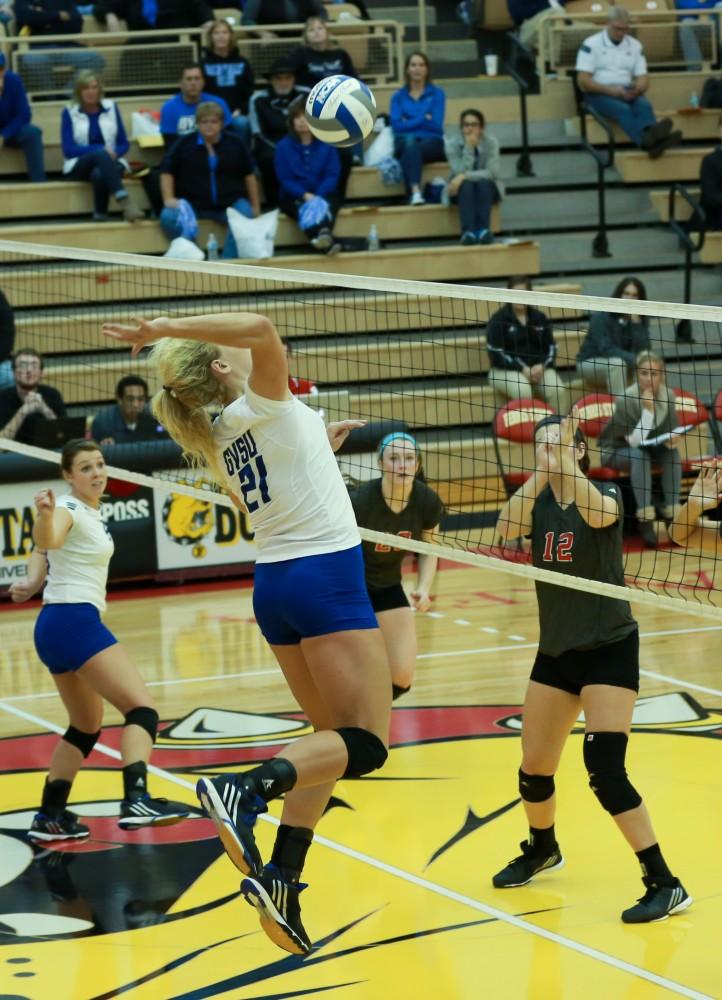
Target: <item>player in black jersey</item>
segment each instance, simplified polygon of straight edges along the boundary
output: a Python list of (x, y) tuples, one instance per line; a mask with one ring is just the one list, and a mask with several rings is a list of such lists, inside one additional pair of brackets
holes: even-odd
[(700, 550), (722, 560), (722, 520), (716, 521), (702, 517), (705, 512), (716, 508), (722, 504), (722, 459), (718, 458), (702, 465), (700, 472), (688, 495), (686, 503), (682, 505), (668, 530), (672, 541), (679, 545)]
[[(421, 461), (417, 442), (410, 434), (396, 432), (383, 437), (378, 450), (378, 460), (383, 476), (369, 481), (351, 491), (351, 498), (358, 526), (431, 543), (438, 528), (444, 508), (439, 496), (419, 477)], [(367, 589), (383, 636), (391, 669), (394, 699), (408, 691), (413, 681), (417, 648), (415, 625), (409, 600), (401, 584), (401, 569), (406, 550), (364, 541), (363, 551)], [(437, 557), (419, 554), (417, 586), (409, 595), (416, 611), (427, 611), (431, 605), (429, 593), (437, 567)]]
[[(659, 920), (688, 908), (692, 899), (664, 861), (643, 800), (626, 776), (625, 755), (639, 683), (638, 628), (627, 601), (541, 582), (536, 583), (541, 638), (525, 699), (522, 732), (522, 763), (519, 773), (519, 789), (529, 823), (529, 839), (521, 844), (522, 853), (492, 878), (495, 888), (508, 888), (527, 884), (537, 873), (559, 869), (565, 864), (554, 831), (556, 803), (554, 777), (566, 739), (583, 709), (585, 720), (584, 759), (593, 792), (614, 820), (640, 861), (646, 892), (637, 903), (622, 913), (623, 922), (640, 923)], [(589, 466), (586, 442), (575, 410), (567, 417), (550, 416), (536, 424), (536, 471), (499, 512), (498, 530), (505, 539), (531, 535), (533, 565), (598, 582), (624, 585), (622, 554), (622, 503), (618, 487), (609, 483), (595, 484), (585, 476)]]

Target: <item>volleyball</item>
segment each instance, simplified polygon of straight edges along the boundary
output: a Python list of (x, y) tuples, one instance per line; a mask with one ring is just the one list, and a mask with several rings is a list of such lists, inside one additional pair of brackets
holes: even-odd
[(312, 134), (318, 139), (338, 147), (352, 146), (366, 138), (372, 131), (376, 116), (376, 103), (373, 93), (367, 85), (357, 79), (343, 75), (334, 75), (323, 79), (313, 87), (306, 101), (305, 116)]

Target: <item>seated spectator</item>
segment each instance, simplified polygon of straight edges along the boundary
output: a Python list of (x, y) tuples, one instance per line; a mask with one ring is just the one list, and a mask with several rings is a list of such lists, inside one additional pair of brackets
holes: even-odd
[(214, 20), (213, 8), (203, 0), (97, 0), (93, 12), (95, 17), (107, 26), (108, 31), (118, 32), (124, 29), (119, 21), (124, 20), (130, 31), (158, 29), (195, 28), (209, 29)]
[(288, 134), (288, 109), (297, 99), (308, 94), (308, 88), (297, 86), (293, 67), (289, 59), (278, 59), (269, 69), (269, 85), (253, 94), (249, 106), (249, 115), (254, 142), (253, 152), (261, 176), (265, 203), (270, 209), (278, 206), (278, 185), (274, 164), (275, 149), (278, 142)]
[[(635, 367), (637, 354), (650, 348), (648, 318), (642, 315), (595, 312), (591, 316), (589, 327), (576, 358), (577, 369), (585, 382), (617, 396), (625, 392), (630, 373)], [(611, 297), (629, 300), (648, 300), (644, 284), (637, 278), (629, 276), (622, 279), (614, 289)]]
[[(243, 26), (266, 25), (298, 24), (304, 22), (312, 15), (325, 17), (325, 9), (319, 0), (245, 0), (241, 22)], [(263, 34), (272, 35), (271, 31)]]
[(509, 13), (515, 24), (519, 29), (519, 40), (528, 47), (536, 48), (539, 34), (542, 23), (551, 12), (564, 9), (567, 0), (507, 0)]
[(223, 127), (230, 125), (232, 117), (228, 106), (223, 98), (205, 92), (204, 87), (205, 81), (201, 65), (196, 63), (183, 67), (180, 83), (180, 92), (162, 104), (161, 113), (160, 130), (167, 147), (171, 146), (178, 138), (196, 131), (196, 113), (200, 104), (214, 101), (223, 111)]
[(668, 118), (657, 120), (651, 102), (644, 96), (649, 84), (646, 61), (641, 43), (629, 35), (630, 13), (620, 5), (608, 8), (606, 28), (587, 38), (582, 44), (578, 52), (576, 65), (578, 85), (585, 95), (585, 102), (603, 116), (617, 122), (634, 144), (646, 151), (651, 158), (657, 158), (667, 149), (681, 142), (682, 135), (680, 130), (672, 131), (673, 121)]
[(12, 353), (14, 348), (15, 332), (14, 312), (4, 293), (0, 289), (0, 390), (14, 384), (14, 379), (12, 361)]
[[(657, 547), (657, 537), (653, 528), (656, 512), (653, 504), (652, 481), (653, 466), (661, 466), (661, 483), (663, 502), (662, 516), (668, 523), (674, 518), (679, 505), (681, 481), (681, 461), (677, 445), (680, 437), (670, 434), (679, 423), (675, 407), (674, 393), (665, 385), (665, 363), (651, 351), (643, 351), (637, 356), (636, 381), (617, 399), (613, 416), (601, 433), (599, 443), (603, 465), (630, 475), (632, 488), (636, 502), (639, 531), (646, 547)], [(672, 435), (660, 444), (645, 445), (645, 441), (660, 435)]]
[[(100, 54), (87, 49), (74, 40), (63, 43), (31, 43), (31, 52), (20, 55), (20, 72), (29, 91), (48, 91), (59, 89), (53, 71), (55, 66), (70, 67), (75, 71), (85, 69), (101, 73), (106, 63)], [(73, 0), (15, 0), (16, 33), (29, 35), (33, 38), (45, 35), (79, 35), (83, 29), (82, 17)], [(43, 52), (42, 49), (55, 49), (63, 47), (62, 53)]]
[(206, 47), (203, 53), (201, 64), (205, 78), (206, 92), (224, 99), (232, 114), (231, 128), (238, 133), (250, 149), (251, 135), (248, 117), (248, 107), (250, 98), (254, 90), (254, 75), (252, 67), (248, 60), (240, 54), (233, 30), (226, 20), (215, 20), (206, 36)]
[(337, 253), (342, 249), (333, 234), (334, 221), (341, 204), (338, 188), (340, 179), (340, 163), (337, 150), (332, 146), (317, 139), (312, 135), (304, 114), (305, 97), (301, 97), (288, 110), (288, 135), (280, 140), (276, 148), (274, 160), (279, 186), (279, 206), (284, 213), (296, 220), (315, 250), (330, 255)]
[[(257, 216), (260, 210), (258, 190), (250, 154), (240, 137), (223, 128), (222, 110), (214, 100), (199, 104), (196, 115), (198, 134), (184, 135), (166, 153), (160, 167), (160, 182), (164, 207), (160, 216), (160, 225), (170, 240), (184, 235), (180, 200), (188, 202), (197, 218), (212, 220), (227, 225), (226, 209), (232, 207), (248, 218)], [(232, 233), (228, 231), (222, 254), (224, 258), (237, 258), (237, 248)]]
[(446, 157), (450, 165), (450, 179), (446, 190), (453, 203), (458, 203), (461, 226), (461, 244), (466, 245), (494, 243), (490, 225), (491, 207), (501, 199), (504, 189), (500, 179), (501, 166), (499, 144), (496, 138), (485, 133), (485, 118), (481, 111), (467, 108), (460, 116), (460, 134), (449, 137), (445, 140)]
[[(701, 186), (700, 201), (706, 217), (706, 228), (710, 230), (722, 230), (722, 145), (717, 145), (714, 150), (703, 157), (700, 170), (700, 178)], [(719, 121), (720, 137), (722, 142), (722, 116)]]
[[(487, 348), (491, 365), (488, 377), (489, 385), (506, 401), (510, 399), (541, 398), (553, 406), (558, 413), (565, 414), (569, 407), (569, 394), (554, 366), (556, 346), (549, 317), (538, 309), (523, 304), (507, 304), (490, 317), (486, 330)], [(507, 289), (531, 291), (531, 281), (526, 275), (509, 278)]]
[(421, 190), (422, 164), (444, 159), (444, 128), (445, 94), (443, 90), (432, 83), (430, 62), (424, 53), (414, 52), (407, 57), (405, 65), (405, 85), (391, 96), (390, 119), (395, 138), (394, 155), (400, 162), (410, 204), (415, 206), (425, 204)]
[(135, 203), (123, 185), (123, 174), (131, 170), (124, 157), (130, 148), (118, 106), (114, 101), (104, 97), (102, 83), (94, 72), (86, 70), (77, 75), (74, 88), (74, 102), (64, 109), (61, 116), (61, 140), (64, 159), (63, 174), (74, 179), (88, 181), (92, 184), (94, 204), (93, 221), (108, 221), (108, 201), (111, 194), (117, 199), (126, 221), (133, 222), (143, 219), (144, 213)]
[(318, 395), (318, 389), (312, 380), (296, 377), (290, 374), (290, 366), (293, 354), (292, 344), (284, 337), (283, 342), (287, 359), (289, 363), (289, 372), (288, 387), (290, 392), (294, 395)]
[(13, 359), (14, 386), (0, 390), (0, 436), (23, 443), (32, 444), (35, 438), (38, 427), (46, 420), (54, 420), (66, 416), (65, 404), (59, 392), (50, 386), (40, 382), (43, 371), (43, 358), (37, 351), (30, 347), (17, 352)]
[(27, 166), (28, 176), (31, 182), (42, 182), (46, 181), (42, 135), (42, 131), (31, 123), (31, 111), (23, 83), (19, 75), (6, 69), (6, 55), (0, 51), (0, 147), (22, 148)]
[(101, 445), (121, 444), (158, 439), (164, 432), (158, 422), (146, 407), (149, 395), (147, 382), (142, 378), (134, 375), (129, 375), (120, 379), (116, 387), (116, 403), (102, 410), (95, 418), (92, 424), (91, 437)]

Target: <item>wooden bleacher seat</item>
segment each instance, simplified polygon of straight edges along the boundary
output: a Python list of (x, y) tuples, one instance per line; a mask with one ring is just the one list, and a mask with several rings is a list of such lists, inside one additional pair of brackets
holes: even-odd
[[(669, 221), (669, 190), (660, 189), (649, 191), (651, 202), (661, 221), (665, 222)], [(675, 216), (678, 221), (684, 221), (691, 217), (692, 210), (688, 203), (682, 198), (677, 197), (675, 200)], [(687, 188), (688, 191), (692, 198), (699, 199), (700, 194), (700, 190), (696, 188)]]
[(700, 262), (704, 264), (718, 264), (722, 263), (722, 232), (714, 231), (707, 231), (705, 238), (705, 242), (699, 255)]
[[(720, 109), (698, 109), (694, 112), (686, 109), (665, 111), (657, 109), (658, 118), (668, 117), (672, 119), (674, 129), (682, 131), (685, 141), (709, 140), (718, 139)], [(594, 119), (587, 117), (587, 133), (589, 141), (595, 144), (606, 143), (606, 135)], [(616, 145), (630, 145), (631, 141), (617, 124), (611, 121)], [(567, 121), (567, 128), (570, 134), (580, 135), (579, 118), (574, 118)]]
[(645, 152), (624, 152), (615, 157), (615, 165), (626, 183), (643, 183), (695, 181), (699, 179), (701, 160), (707, 153), (712, 152), (711, 148), (677, 148), (669, 150), (657, 159), (651, 159)]

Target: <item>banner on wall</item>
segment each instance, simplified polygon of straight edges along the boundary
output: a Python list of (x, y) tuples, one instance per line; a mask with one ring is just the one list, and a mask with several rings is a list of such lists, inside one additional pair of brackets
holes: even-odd
[(165, 570), (236, 564), (255, 563), (256, 550), (251, 529), (246, 516), (233, 509), (183, 495), (153, 490), (158, 570)]

